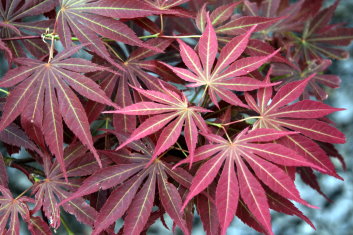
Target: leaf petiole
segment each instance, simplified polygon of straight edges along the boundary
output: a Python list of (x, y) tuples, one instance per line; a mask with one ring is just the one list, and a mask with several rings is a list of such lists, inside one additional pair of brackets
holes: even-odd
[(7, 91), (1, 88), (0, 87), (0, 91), (6, 94), (6, 96), (7, 96), (11, 93)]
[(60, 216), (61, 223), (62, 223), (68, 235), (74, 235), (74, 233), (69, 227), (67, 223), (63, 217), (64, 216)]

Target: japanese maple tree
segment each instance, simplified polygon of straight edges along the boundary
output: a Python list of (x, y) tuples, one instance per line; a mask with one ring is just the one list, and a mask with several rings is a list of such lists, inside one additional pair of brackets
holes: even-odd
[[(331, 158), (338, 158), (345, 169), (345, 161), (332, 144), (343, 144), (347, 139), (326, 115), (343, 110), (324, 103), (331, 90), (340, 86), (340, 77), (326, 72), (333, 60), (346, 58), (350, 55), (342, 46), (348, 46), (353, 39), (353, 29), (344, 27), (341, 23), (332, 24), (331, 20), (339, 1), (324, 9), (324, 0), (247, 0), (233, 1), (177, 0), (0, 0), (0, 46), (2, 65), (0, 84), (0, 139), (1, 143), (0, 164), (0, 234), (20, 234), (20, 217), (32, 234), (53, 234), (61, 226), (72, 233), (62, 214), (69, 213), (92, 229), (92, 234), (145, 234), (158, 219), (172, 233), (180, 229), (183, 234), (193, 234), (193, 217), (200, 216), (206, 235), (224, 235), (234, 218), (238, 218), (257, 231), (266, 234), (273, 234), (270, 209), (300, 218), (315, 229), (315, 221), (310, 221), (291, 201), (297, 202), (311, 208), (318, 208), (302, 198), (295, 184), (297, 173), (303, 181), (330, 201), (320, 187), (315, 175), (324, 174), (341, 179)], [(32, 183), (20, 193), (14, 191), (8, 180), (7, 168), (16, 168)], [(115, 221), (123, 221), (123, 227), (117, 232), (114, 225)], [(20, 152), (26, 151), (28, 158), (14, 157)], [(165, 223), (165, 214), (171, 218), (172, 225)]]

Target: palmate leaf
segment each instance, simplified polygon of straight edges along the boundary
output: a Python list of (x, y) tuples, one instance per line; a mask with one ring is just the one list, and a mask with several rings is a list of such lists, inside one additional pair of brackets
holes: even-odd
[[(111, 194), (98, 214), (94, 227), (93, 235), (99, 234), (117, 220), (125, 214), (123, 233), (137, 235), (143, 231), (152, 211), (154, 204), (154, 198), (158, 187), (161, 205), (164, 209), (174, 221), (177, 226), (181, 228), (184, 234), (191, 234), (188, 229), (180, 211), (182, 203), (179, 193), (176, 187), (168, 181), (169, 179), (168, 175), (181, 185), (189, 188), (192, 176), (185, 171), (180, 169), (173, 171), (171, 165), (160, 160), (156, 160), (146, 168), (146, 164), (150, 162), (154, 147), (149, 140), (145, 140), (132, 142), (127, 145), (135, 151), (139, 151), (141, 153), (121, 151), (116, 152), (112, 151), (105, 151), (105, 154), (111, 155), (112, 159), (123, 163), (98, 170), (84, 181), (82, 185), (73, 195), (61, 202), (63, 204), (82, 196), (98, 191), (100, 189), (106, 189), (117, 186)], [(127, 137), (115, 132), (119, 140), (126, 140)]]
[[(32, 21), (22, 21), (24, 17), (40, 15), (54, 9), (56, 2), (55, 0), (32, 1), (12, 0), (8, 0), (0, 2), (0, 38), (7, 38), (32, 35), (34, 33), (38, 35), (45, 32), (46, 29), (52, 25), (53, 20)], [(11, 57), (7, 48), (11, 51), (14, 57), (25, 57), (27, 51), (37, 57), (45, 55), (47, 52), (45, 43), (40, 39), (25, 39), (20, 41), (14, 40), (5, 42), (8, 47), (4, 48), (3, 42), (0, 42), (0, 49), (4, 49), (8, 54)]]
[(218, 107), (217, 96), (228, 103), (239, 106), (246, 107), (242, 102), (232, 91), (247, 91), (270, 85), (250, 77), (244, 76), (250, 72), (255, 70), (277, 53), (277, 51), (267, 56), (260, 56), (248, 57), (237, 60), (246, 48), (251, 34), (257, 26), (254, 26), (243, 35), (238, 36), (231, 40), (221, 51), (215, 67), (214, 64), (218, 50), (218, 44), (216, 34), (209, 17), (207, 15), (207, 26), (200, 39), (198, 46), (198, 54), (190, 47), (180, 40), (179, 42), (182, 59), (185, 64), (192, 72), (188, 70), (169, 66), (178, 76), (184, 80), (192, 83), (190, 86), (194, 87), (205, 86), (205, 91), (207, 90), (212, 102)]
[[(107, 105), (116, 106), (94, 82), (80, 73), (85, 72), (90, 72), (105, 69), (85, 59), (75, 58), (68, 58), (82, 47), (82, 45), (67, 49), (58, 54), (49, 62), (44, 62), (34, 59), (20, 58), (16, 61), (23, 65), (8, 71), (0, 82), (0, 87), (11, 87), (15, 86), (6, 100), (1, 118), (0, 131), (9, 125), (18, 115), (22, 114), (22, 118), (27, 125), (34, 126), (43, 133), (45, 141), (57, 159), (65, 175), (65, 167), (63, 159), (63, 129), (62, 118), (75, 135), (79, 138), (82, 143), (86, 145), (95, 156), (98, 162), (100, 163), (99, 157), (94, 147), (87, 118), (82, 105), (76, 95), (71, 89), (72, 88), (78, 93), (87, 98)], [(27, 133), (34, 135), (31, 130)]]
[(195, 106), (189, 106), (187, 99), (183, 94), (179, 95), (173, 91), (166, 88), (161, 84), (163, 88), (164, 92), (134, 88), (134, 89), (154, 102), (139, 102), (115, 111), (110, 111), (106, 113), (113, 113), (131, 115), (153, 115), (140, 124), (140, 126), (133, 131), (128, 139), (118, 146), (117, 150), (122, 148), (133, 141), (152, 134), (164, 128), (158, 138), (151, 162), (155, 160), (158, 156), (174, 144), (181, 134), (182, 128), (184, 125), (184, 135), (190, 154), (190, 164), (192, 164), (194, 149), (195, 151), (198, 135), (197, 129), (207, 133), (207, 126), (200, 114), (202, 112), (209, 112), (209, 110)]
[[(237, 1), (237, 2), (224, 5), (218, 7), (211, 13), (210, 18), (212, 24), (215, 28), (215, 32), (219, 35), (235, 36), (236, 35), (244, 34), (250, 30), (253, 26), (257, 25), (257, 28), (253, 31), (260, 31), (265, 29), (269, 27), (282, 18), (273, 18), (272, 19), (273, 15), (264, 17), (257, 16), (243, 16), (232, 18), (234, 10), (243, 1)], [(205, 30), (205, 26), (207, 23), (207, 5), (205, 4), (198, 12), (196, 18), (196, 24), (199, 30), (202, 32)]]
[(177, 16), (182, 17), (186, 17), (190, 18), (194, 16), (193, 15), (191, 12), (189, 12), (184, 8), (177, 7), (180, 5), (188, 2), (191, 0), (166, 0), (168, 1), (160, 0), (144, 0), (148, 5), (154, 8), (164, 14), (169, 15)]
[[(65, 47), (70, 47), (72, 44), (71, 35), (77, 36), (82, 43), (90, 43), (89, 48), (111, 63), (121, 68), (110, 56), (104, 44), (98, 35), (134, 46), (153, 48), (148, 45), (143, 43), (137, 36), (133, 30), (115, 18), (126, 19), (148, 16), (159, 12), (158, 10), (154, 9), (142, 1), (132, 0), (134, 1), (126, 0), (113, 1), (107, 0), (92, 1), (88, 0), (81, 1), (71, 0), (60, 0), (60, 9), (57, 16), (58, 28), (58, 32), (62, 42)], [(154, 49), (158, 51), (155, 47)]]
[[(45, 178), (40, 178), (35, 182), (33, 193), (35, 196), (36, 201), (34, 211), (39, 211), (42, 207), (44, 214), (50, 222), (50, 226), (54, 228), (58, 228), (60, 224), (60, 209), (58, 205), (60, 201), (64, 200), (72, 194), (71, 192), (77, 189), (80, 185), (82, 181), (77, 178), (80, 177), (90, 175), (99, 169), (97, 162), (91, 153), (89, 153), (87, 148), (79, 142), (72, 144), (65, 149), (64, 154), (64, 163), (67, 167), (66, 173), (68, 178), (66, 182), (64, 175), (60, 170), (60, 166), (57, 164), (53, 164), (46, 162), (45, 172)], [(92, 226), (94, 222), (98, 212), (88, 204), (87, 204), (83, 198), (77, 198), (62, 206), (64, 210), (76, 216), (79, 221)], [(101, 159), (103, 166), (109, 165), (112, 161), (108, 158), (103, 156)]]
[[(24, 196), (19, 196), (14, 198), (8, 188), (8, 178), (4, 161), (2, 156), (0, 152), (0, 195), (0, 217), (1, 215), (0, 224), (0, 234), (20, 235), (20, 221), (18, 215), (20, 214), (23, 220), (28, 224), (28, 228), (33, 234), (46, 235), (50, 235), (51, 232), (47, 224), (43, 221), (41, 217), (34, 217), (30, 212), (27, 203), (34, 203), (34, 199)], [(5, 228), (8, 224), (8, 229)]]
[(305, 61), (314, 60), (321, 60), (322, 58), (343, 59), (349, 57), (349, 53), (337, 47), (338, 46), (348, 46), (353, 39), (353, 28), (345, 28), (340, 25), (342, 24), (329, 24), (335, 10), (339, 2), (338, 0), (333, 5), (318, 12), (316, 16), (311, 18), (306, 24), (300, 35), (298, 36), (293, 33), (291, 34), (292, 42), (296, 45), (293, 49), (293, 57)]
[[(301, 199), (292, 179), (277, 165), (286, 166), (306, 166), (313, 167), (312, 163), (300, 156), (293, 151), (279, 144), (269, 143), (262, 143), (280, 139), (280, 138), (289, 134), (288, 132), (278, 131), (270, 129), (260, 129), (249, 131), (246, 129), (240, 133), (231, 141), (226, 140), (217, 135), (209, 134), (204, 136), (213, 143), (202, 146), (195, 151), (195, 162), (208, 159), (198, 170), (192, 181), (189, 194), (184, 202), (183, 209), (191, 199), (202, 191), (213, 182), (219, 172), (222, 172), (217, 184), (215, 201), (221, 228), (221, 234), (225, 234), (227, 229), (237, 210), (238, 201), (241, 197), (250, 211), (264, 228), (267, 233), (272, 234), (269, 209), (266, 192), (261, 185), (262, 182), (275, 192), (284, 197), (301, 203), (311, 207), (308, 203)], [(180, 164), (188, 162), (188, 158), (178, 163)], [(248, 169), (249, 166), (252, 169), (256, 176)]]
[(305, 79), (308, 76), (315, 73), (316, 75), (311, 78), (299, 99), (308, 99), (312, 96), (321, 101), (327, 99), (328, 95), (324, 88), (327, 86), (333, 88), (339, 88), (341, 80), (338, 76), (331, 74), (324, 74), (325, 70), (331, 65), (332, 61), (330, 60), (322, 60), (320, 61), (312, 61), (302, 69), (300, 66), (290, 66), (286, 64), (278, 63), (273, 63), (273, 71), (272, 75), (281, 77), (280, 81), (283, 82), (274, 88), (277, 90), (281, 87), (290, 82), (301, 80)]
[(0, 194), (2, 194), (0, 197), (0, 233), (4, 235), (6, 230), (6, 226), (9, 222), (9, 226), (6, 234), (16, 235), (20, 235), (20, 226), (19, 213), (23, 219), (27, 222), (29, 221), (30, 215), (29, 209), (27, 203), (28, 202), (33, 202), (32, 199), (25, 196), (22, 196), (18, 198), (14, 198), (10, 190), (0, 185)]
[(5, 143), (15, 146), (19, 147), (23, 147), (30, 150), (37, 152), (39, 154), (41, 154), (41, 152), (38, 148), (29, 138), (24, 131), (19, 128), (16, 124), (12, 123), (2, 131), (0, 133), (0, 140)]
[[(114, 87), (117, 86), (117, 94), (115, 97), (115, 101), (121, 108), (133, 104), (134, 101), (141, 101), (146, 99), (136, 91), (130, 88), (129, 85), (137, 87), (146, 87), (149, 89), (163, 91), (160, 85), (161, 81), (165, 86), (170, 87), (168, 83), (148, 73), (147, 70), (159, 74), (163, 74), (163, 77), (167, 79), (165, 69), (155, 60), (149, 58), (159, 53), (149, 48), (145, 48), (139, 47), (131, 52), (128, 58), (124, 58), (118, 57), (119, 61), (115, 61), (126, 71), (122, 71), (121, 74), (113, 74), (108, 71), (102, 71), (88, 75), (92, 80), (99, 81), (102, 89), (106, 93), (108, 97), (114, 97)], [(131, 133), (136, 127), (136, 117), (129, 115), (119, 115), (117, 114), (113, 116), (113, 126), (127, 133)], [(96, 119), (104, 109), (106, 105), (92, 101), (88, 101), (85, 107), (90, 122)], [(172, 41), (173, 40), (157, 38), (146, 41), (147, 45), (163, 50), (169, 46)], [(101, 63), (112, 68), (114, 67), (99, 59), (96, 63)], [(117, 45), (113, 46), (115, 50), (121, 49)], [(173, 76), (175, 76), (171, 71)]]
[(310, 1), (312, 0), (301, 0), (293, 2), (277, 0), (268, 0), (260, 4), (255, 3), (248, 0), (244, 0), (244, 4), (242, 10), (245, 15), (254, 17), (258, 16), (267, 17), (280, 17), (277, 21), (270, 25), (263, 31), (261, 36), (265, 36), (270, 35), (276, 33), (282, 33), (290, 31), (300, 31), (303, 27), (306, 20), (320, 10), (323, 0)]
[[(118, 94), (122, 94), (115, 97), (115, 101), (119, 106), (123, 108), (132, 104), (137, 101), (143, 101), (147, 99), (144, 96), (129, 87), (129, 84), (138, 87), (146, 87), (149, 89), (164, 92), (160, 85), (160, 81), (167, 87), (169, 84), (148, 73), (147, 71), (151, 71), (158, 74), (161, 72), (160, 67), (156, 60), (146, 59), (157, 54), (157, 52), (148, 48), (140, 48), (132, 51), (126, 60), (119, 62), (122, 68), (126, 70), (119, 79)], [(136, 117), (131, 115), (119, 114), (113, 115), (113, 123), (116, 128), (123, 129), (123, 131), (131, 133), (136, 127)], [(146, 41), (146, 44), (157, 48), (163, 50), (169, 46), (172, 41), (173, 40), (156, 38)]]
[(272, 97), (272, 88), (262, 88), (257, 91), (257, 102), (250, 94), (244, 94), (250, 108), (258, 113), (257, 120), (253, 125), (253, 129), (262, 128), (272, 128), (276, 130), (291, 130), (302, 133), (286, 136), (277, 141), (287, 147), (295, 150), (301, 155), (306, 157), (311, 162), (320, 168), (322, 172), (338, 177), (333, 165), (326, 154), (314, 140), (330, 143), (345, 143), (345, 136), (340, 131), (323, 121), (316, 120), (333, 112), (341, 110), (322, 103), (317, 101), (305, 100), (289, 105), (288, 104), (296, 100), (302, 93), (310, 80), (316, 74), (314, 74), (303, 80), (289, 83), (278, 90), (276, 94)]

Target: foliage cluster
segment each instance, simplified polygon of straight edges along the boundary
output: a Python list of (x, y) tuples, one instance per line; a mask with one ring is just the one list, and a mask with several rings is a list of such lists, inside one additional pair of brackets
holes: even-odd
[[(0, 157), (0, 234), (20, 234), (20, 216), (32, 234), (50, 234), (64, 222), (60, 214), (64, 211), (74, 215), (79, 221), (92, 227), (92, 234), (114, 234), (114, 221), (122, 218), (124, 223), (118, 234), (144, 234), (158, 218), (170, 230), (180, 229), (185, 234), (191, 234), (194, 215), (199, 214), (206, 234), (225, 234), (234, 216), (261, 233), (272, 234), (270, 209), (301, 218), (314, 228), (313, 224), (290, 200), (315, 208), (302, 199), (294, 183), (296, 177), (300, 176), (304, 182), (324, 196), (316, 179), (316, 173), (326, 174), (340, 179), (331, 158), (339, 159), (344, 169), (344, 161), (333, 145), (345, 143), (345, 137), (326, 116), (341, 109), (324, 104), (330, 89), (339, 87), (340, 80), (335, 74), (326, 74), (332, 60), (348, 58), (348, 53), (341, 47), (349, 45), (353, 37), (353, 29), (330, 22), (339, 1), (324, 9), (322, 0), (244, 0), (238, 1), (180, 0), (0, 0), (0, 48), (3, 60), (8, 67), (0, 81), (1, 92), (0, 105), (0, 138), (3, 148)], [(10, 167), (17, 169), (27, 176), (33, 185), (19, 195), (13, 195), (9, 188), (6, 168)], [(32, 157), (24, 159), (15, 158), (12, 154), (19, 152), (21, 147)], [(171, 217), (173, 225), (169, 227), (164, 220), (165, 213)]]

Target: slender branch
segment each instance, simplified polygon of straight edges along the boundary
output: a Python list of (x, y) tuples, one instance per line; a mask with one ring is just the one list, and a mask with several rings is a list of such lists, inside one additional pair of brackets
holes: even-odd
[(60, 218), (61, 222), (63, 225), (68, 235), (74, 235), (74, 233), (69, 227), (67, 223), (61, 214)]
[(156, 33), (156, 34), (141, 36), (138, 38), (142, 39), (155, 38), (159, 37), (160, 33)]
[(233, 142), (227, 132), (224, 126), (221, 126), (221, 127), (223, 130), (229, 142), (232, 143)]
[(6, 94), (6, 96), (7, 96), (11, 93), (7, 91), (1, 88), (0, 87), (0, 91)]
[(16, 200), (21, 197), (31, 189), (33, 185), (29, 187), (16, 197), (15, 200)]
[(55, 40), (53, 35), (52, 34), (51, 41), (51, 46), (50, 44), (49, 54), (48, 63), (50, 63), (54, 56), (54, 50)]
[(241, 122), (253, 119), (259, 119), (263, 117), (260, 116), (252, 116), (242, 119), (227, 123), (223, 124), (223, 126), (231, 125), (232, 124)]
[(9, 41), (18, 40), (33, 39), (39, 39), (42, 37), (40, 36), (34, 35), (36, 36), (20, 36), (16, 37), (4, 38), (0, 39), (3, 41)]
[(183, 153), (185, 157), (189, 157), (188, 156), (186, 152), (188, 152), (186, 149), (185, 151), (177, 141), (176, 143), (178, 147), (179, 148), (174, 147), (174, 149), (176, 149), (182, 151), (182, 153)]
[(163, 14), (160, 14), (160, 22), (161, 32), (160, 30), (161, 34), (162, 34), (164, 30), (164, 23), (163, 18)]
[[(3, 41), (21, 40), (30, 39), (39, 39), (43, 38), (49, 40), (51, 40), (53, 36), (55, 40), (60, 40), (60, 39), (59, 35), (55, 34), (44, 34), (42, 38), (42, 36), (33, 35), (27, 36), (22, 36), (6, 38), (0, 39)], [(163, 38), (175, 38), (173, 39), (180, 38), (198, 38), (202, 36), (200, 35), (183, 35), (177, 36), (179, 35), (162, 35), (161, 33), (158, 33), (150, 35), (139, 36), (139, 39), (158, 38), (158, 37)], [(106, 38), (102, 38), (103, 41), (108, 42), (110, 42), (117, 41), (112, 39)], [(78, 41), (80, 40), (76, 37), (71, 37), (71, 40), (74, 41)]]
[(164, 38), (172, 38), (176, 39), (177, 38), (199, 38), (202, 36), (200, 35), (183, 35), (179, 36), (175, 35), (175, 36), (162, 35), (159, 37)]
[(197, 90), (194, 94), (190, 101), (190, 103), (193, 103), (194, 101), (197, 97), (201, 91), (202, 89), (201, 88)]

